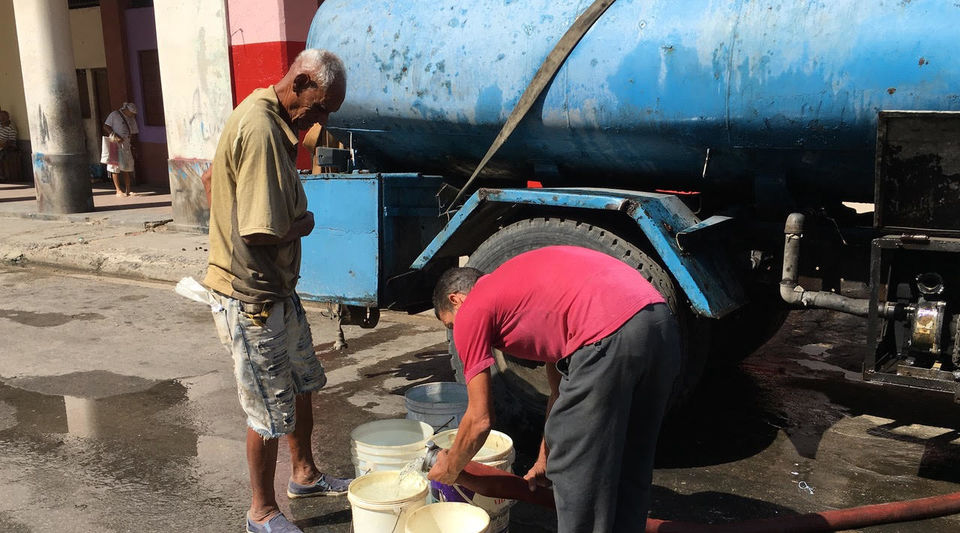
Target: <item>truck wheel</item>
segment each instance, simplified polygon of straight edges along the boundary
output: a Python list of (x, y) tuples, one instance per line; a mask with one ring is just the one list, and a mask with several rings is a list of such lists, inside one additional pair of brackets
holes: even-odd
[(712, 329), (709, 363), (711, 367), (719, 367), (736, 365), (757, 350), (777, 333), (788, 317), (789, 309), (781, 300), (762, 296), (750, 299), (748, 303), (730, 315), (719, 320)]
[[(684, 348), (686, 355), (685, 379), (681, 394), (693, 387), (702, 373), (706, 357), (707, 337), (704, 333), (706, 324), (692, 313), (670, 275), (658, 262), (640, 248), (607, 228), (575, 220), (556, 218), (524, 219), (501, 229), (482, 243), (470, 257), (467, 265), (489, 273), (507, 260), (521, 253), (550, 245), (574, 245), (599, 251), (617, 258), (637, 269), (661, 293), (680, 324), (682, 338), (694, 342)], [(498, 419), (511, 425), (534, 423), (543, 419), (549, 387), (541, 364), (515, 358), (495, 351), (497, 364), (492, 367), (495, 403)], [(463, 379), (461, 363), (451, 342), (451, 363), (459, 379)]]

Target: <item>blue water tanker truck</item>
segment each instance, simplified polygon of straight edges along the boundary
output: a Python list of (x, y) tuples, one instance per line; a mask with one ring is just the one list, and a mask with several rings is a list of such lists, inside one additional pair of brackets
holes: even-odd
[[(409, 2), (378, 0), (326, 0), (317, 11), (306, 46), (331, 50), (344, 60), (348, 74), (347, 99), (328, 127), (349, 148), (319, 150), (320, 165), (345, 160), (337, 172), (303, 177), (317, 229), (305, 241), (301, 290), (306, 298), (335, 304), (342, 319), (372, 326), (381, 307), (417, 312), (429, 309), (432, 285), (442, 270), (465, 262), (487, 272), (520, 252), (552, 244), (578, 245), (606, 252), (639, 269), (664, 295), (685, 332), (688, 382), (694, 382), (708, 361), (737, 361), (774, 335), (792, 308), (825, 308), (863, 316), (868, 322), (864, 379), (958, 394), (960, 373), (960, 73), (960, 7), (954, 2), (923, 1), (633, 0), (497, 0)], [(547, 386), (542, 371), (498, 352), (494, 378), (505, 406), (540, 409)]]

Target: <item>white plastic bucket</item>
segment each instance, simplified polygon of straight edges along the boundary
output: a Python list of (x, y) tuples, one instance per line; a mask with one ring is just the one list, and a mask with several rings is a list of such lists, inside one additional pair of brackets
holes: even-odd
[(490, 519), (485, 510), (465, 503), (449, 502), (431, 504), (417, 509), (410, 514), (406, 522), (405, 533), (485, 533), (489, 531)]
[[(474, 493), (468, 489), (456, 485), (452, 486), (431, 482), (430, 487), (431, 501), (464, 502), (472, 504), (481, 508), (487, 512), (490, 518), (490, 525), (489, 532), (494, 533), (505, 533), (509, 531), (510, 509), (515, 501), (499, 498), (492, 498)], [(504, 433), (492, 430), (480, 451), (474, 456), (473, 460), (511, 473), (515, 455), (512, 439)], [(450, 430), (439, 433), (433, 437), (433, 441), (442, 448), (448, 449), (452, 446), (457, 430)]]
[(397, 419), (389, 419), (366, 423), (353, 430), (351, 434), (351, 455), (357, 477), (373, 472), (399, 470), (411, 462), (425, 455), (426, 442), (432, 437), (434, 430), (429, 424), (415, 420)]
[(413, 511), (426, 505), (428, 490), (427, 481), (419, 475), (409, 476), (400, 483), (400, 471), (384, 471), (371, 473), (357, 478), (350, 483), (347, 496), (351, 506), (353, 530), (356, 533), (399, 533), (404, 531), (406, 522)]
[(425, 422), (429, 424), (436, 430), (457, 428), (466, 410), (468, 402), (467, 390), (465, 385), (453, 382), (436, 382), (419, 385), (411, 388), (405, 394), (405, 401), (407, 412), (406, 418)]

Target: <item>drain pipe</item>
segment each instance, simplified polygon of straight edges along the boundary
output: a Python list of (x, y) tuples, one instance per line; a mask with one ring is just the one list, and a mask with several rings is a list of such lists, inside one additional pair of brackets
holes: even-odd
[[(813, 308), (820, 308), (829, 309), (864, 317), (868, 316), (870, 309), (870, 301), (866, 299), (849, 298), (829, 291), (808, 291), (798, 284), (799, 270), (800, 242), (802, 238), (805, 216), (800, 213), (792, 213), (787, 218), (784, 230), (785, 236), (782, 275), (782, 279), (780, 283), (780, 293), (783, 300), (789, 304)], [(886, 318), (894, 316), (897, 309), (895, 304), (887, 303), (881, 303), (878, 307), (879, 316)]]

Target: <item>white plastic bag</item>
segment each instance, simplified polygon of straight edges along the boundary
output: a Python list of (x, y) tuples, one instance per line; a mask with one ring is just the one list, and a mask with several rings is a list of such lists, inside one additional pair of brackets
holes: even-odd
[(222, 306), (213, 296), (211, 292), (193, 278), (191, 277), (185, 277), (178, 282), (175, 288), (175, 292), (189, 299), (209, 305), (214, 312), (221, 310)]

